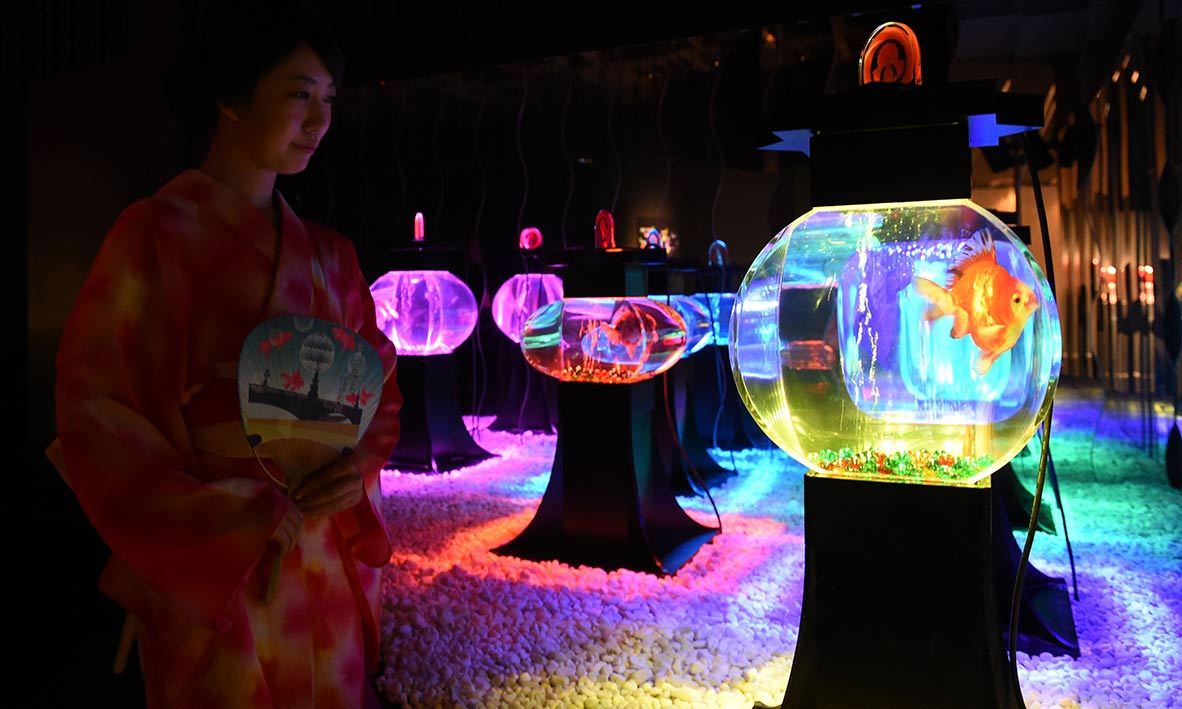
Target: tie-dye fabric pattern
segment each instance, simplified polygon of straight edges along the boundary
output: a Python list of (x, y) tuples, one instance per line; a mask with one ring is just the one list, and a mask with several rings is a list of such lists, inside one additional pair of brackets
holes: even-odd
[[(299, 219), (281, 199), (282, 239), (273, 296), (264, 309), (273, 270), (276, 234), (267, 217), (221, 182), (192, 169), (125, 210), (106, 237), (63, 333), (57, 360), (57, 440), (50, 456), (113, 554), (99, 587), (135, 617), (149, 707), (362, 707), (369, 675), (377, 668), (380, 567), (390, 558), (390, 545), (381, 515), (379, 473), (398, 437), (399, 392), (396, 384), (394, 347), (376, 327), (372, 298), (350, 241), (333, 231)], [(386, 378), (380, 408), (355, 455), (368, 493), (358, 506), (325, 519), (305, 519), (297, 547), (285, 557), (275, 599), (261, 598), (275, 548), (268, 541), (293, 503), (263, 472), (246, 444), (239, 412), (235, 369), (242, 342), (260, 320), (283, 315), (306, 315), (342, 323), (365, 337), (381, 355)]]

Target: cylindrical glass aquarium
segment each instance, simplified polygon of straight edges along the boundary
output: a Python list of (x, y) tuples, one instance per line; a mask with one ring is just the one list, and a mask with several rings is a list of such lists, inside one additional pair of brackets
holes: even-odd
[(814, 208), (773, 237), (753, 263), (738, 292), (731, 323), (731, 362), (740, 395), (755, 419), (773, 441), (819, 476), (958, 485), (978, 485), (1028, 443), (1053, 397), (1061, 365), (1061, 333), (1056, 304), (1042, 269), (1012, 230), (977, 204), (964, 199)]
[(693, 296), (704, 308), (712, 324), (713, 332), (711, 340), (708, 344), (723, 346), (729, 346), (730, 323), (735, 301), (735, 293), (698, 293)]
[(687, 344), (686, 323), (673, 308), (656, 301), (639, 297), (595, 297), (558, 300), (535, 312), (526, 322), (520, 344), (526, 360), (536, 369), (561, 381), (574, 382), (628, 384), (646, 380), (672, 367), (683, 354)]
[(474, 296), (466, 284), (450, 272), (439, 270), (389, 271), (372, 284), (371, 291), (374, 300), (377, 324), (396, 347), (399, 355), (422, 356), (446, 354), (453, 351), (469, 337), (476, 325), (478, 312)]
[(492, 304), (492, 313), (494, 321), (500, 330), (515, 343), (520, 343), (522, 329), (527, 319), (540, 308), (561, 299), (563, 295), (562, 280), (555, 274), (516, 274), (504, 282), (497, 291)]
[(696, 353), (708, 345), (712, 341), (710, 314), (703, 305), (695, 296), (677, 294), (673, 295), (650, 294), (650, 299), (673, 308), (682, 318), (685, 323), (686, 339), (686, 345), (682, 358), (687, 357)]

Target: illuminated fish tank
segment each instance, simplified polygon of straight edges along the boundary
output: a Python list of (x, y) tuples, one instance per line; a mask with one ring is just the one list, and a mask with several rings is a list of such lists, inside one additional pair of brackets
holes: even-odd
[(735, 293), (698, 293), (692, 297), (704, 308), (711, 323), (713, 331), (711, 340), (708, 344), (723, 346), (729, 346), (730, 325), (735, 299)]
[(673, 366), (684, 353), (687, 344), (686, 323), (675, 309), (657, 301), (638, 297), (595, 297), (558, 300), (535, 312), (526, 322), (520, 343), (524, 357), (538, 371), (562, 381), (596, 383), (629, 384), (652, 378)]
[(493, 319), (500, 331), (516, 343), (520, 343), (522, 330), (529, 316), (544, 306), (563, 298), (563, 288), (561, 278), (552, 274), (516, 274), (504, 282), (495, 294), (492, 305)]
[(370, 289), (374, 300), (377, 325), (396, 347), (399, 355), (426, 356), (451, 353), (470, 336), (477, 322), (478, 311), (474, 295), (467, 285), (452, 273), (440, 270), (390, 271), (373, 283)]
[(1025, 446), (1046, 413), (1060, 373), (1062, 345), (1058, 311), (1046, 277), (1028, 249), (1003, 222), (967, 199), (814, 208), (785, 228), (764, 247), (739, 287), (730, 328), (731, 362), (740, 395), (758, 423), (774, 442), (819, 476), (968, 486), (980, 484)]
[(681, 317), (685, 323), (686, 339), (686, 345), (682, 358), (687, 357), (696, 353), (712, 342), (710, 313), (695, 296), (685, 295), (669, 295), (659, 294), (650, 295), (650, 299), (672, 307)]

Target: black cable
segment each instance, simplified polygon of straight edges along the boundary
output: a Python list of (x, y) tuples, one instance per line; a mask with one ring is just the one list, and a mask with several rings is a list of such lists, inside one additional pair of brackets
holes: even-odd
[[(526, 372), (526, 376), (525, 387), (519, 409), (516, 426), (519, 437), (519, 441), (523, 440), (523, 436), (525, 431), (524, 423), (524, 413), (529, 399), (533, 377), (530, 371), (530, 365), (525, 362)], [(518, 248), (521, 257), (524, 269), (524, 273), (526, 280), (526, 297), (528, 301), (531, 286), (530, 273), (528, 262), (525, 256), (525, 250)], [(540, 275), (539, 276), (538, 288), (541, 289)]]
[[(516, 235), (519, 240), (523, 225), (523, 217), (528, 198), (529, 186), (528, 167), (524, 156), (521, 130), (528, 97), (528, 73), (527, 66), (522, 64), (522, 98), (518, 113), (515, 135), (517, 151), (523, 174), (523, 188), (522, 199), (518, 214)], [(527, 373), (524, 392), (520, 407), (516, 426), (519, 437), (519, 441), (523, 440), (523, 421), (525, 408), (529, 398), (533, 378), (529, 374), (527, 364)], [(530, 271), (528, 261), (519, 241), (518, 245), (518, 252), (521, 259), (528, 292)]]
[[(658, 219), (664, 222), (664, 212), (671, 184), (671, 164), (663, 130), (663, 113), (665, 100), (669, 83), (669, 72), (666, 70), (658, 102), (657, 113), (657, 123), (658, 139), (661, 147), (666, 170), (666, 175), (664, 187), (658, 209)], [(663, 223), (658, 225), (658, 228), (668, 228), (668, 224)]]
[(725, 158), (723, 145), (717, 131), (716, 120), (716, 103), (722, 76), (722, 70), (720, 66), (711, 93), (708, 111), (708, 123), (712, 137), (719, 154), (719, 179), (711, 210), (711, 230), (712, 240), (718, 240), (718, 235), (716, 220), (716, 214), (725, 179)]
[(1102, 387), (1102, 397), (1100, 410), (1097, 415), (1094, 424), (1092, 435), (1089, 444), (1089, 449), (1090, 471), (1094, 480), (1096, 474), (1094, 457), (1096, 440), (1100, 432), (1101, 421), (1105, 412), (1107, 404), (1108, 390)]
[(524, 116), (528, 98), (528, 67), (523, 63), (522, 68), (522, 97), (517, 116), (515, 131), (515, 138), (518, 157), (523, 177), (523, 191), (516, 224), (516, 234), (519, 235), (522, 229), (524, 212), (528, 198), (529, 188), (529, 178), (528, 167), (524, 155), (521, 133)]
[(668, 371), (662, 374), (662, 382), (666, 420), (678, 449), (680, 456), (695, 480), (701, 487), (702, 492), (706, 495), (714, 511), (718, 525), (718, 533), (723, 534), (723, 527), (720, 514), (707, 485), (706, 485), (684, 448), (677, 431), (670, 404), (668, 384)]
[(619, 86), (619, 80), (618, 76), (614, 78), (612, 92), (608, 110), (608, 133), (609, 145), (614, 157), (616, 168), (616, 182), (610, 211), (614, 216), (621, 189), (623, 176), (621, 155), (615, 141), (614, 118), (614, 112)]
[[(672, 412), (669, 399), (668, 376), (669, 372), (667, 371), (661, 374), (666, 421), (681, 458), (691, 476), (710, 502), (715, 513), (718, 526), (718, 533), (722, 534), (722, 526), (721, 517), (707, 485), (685, 450), (681, 441)], [(671, 308), (671, 283), (669, 262), (666, 257), (665, 264), (665, 305)], [(689, 334), (687, 330), (687, 347)]]
[(1052, 457), (1048, 457), (1048, 466), (1053, 493), (1056, 499), (1056, 503), (1059, 508), (1065, 543), (1068, 554), (1071, 571), (1074, 596), (1076, 601), (1079, 601), (1078, 580), (1072, 544), (1071, 543), (1057, 475)]
[(395, 148), (397, 156), (395, 162), (400, 183), (401, 193), (397, 224), (401, 225), (407, 201), (407, 185), (403, 162), (401, 147), (403, 131), (406, 117), (408, 86), (403, 84), (400, 113), (395, 135)]
[(446, 175), (440, 155), (439, 148), (439, 135), (445, 103), (445, 99), (441, 92), (438, 106), (432, 130), (432, 158), (437, 170), (439, 189), (439, 197), (432, 225), (432, 229), (437, 233), (442, 234), (441, 228), (443, 209), (445, 202), (446, 186)]
[[(1043, 422), (1043, 429), (1038, 470), (1028, 529), (1017, 571), (1011, 601), (1009, 631), (1009, 650), (1013, 687), (1017, 701), (1021, 706), (1025, 706), (1021, 691), (1017, 656), (1018, 632), (1022, 590), (1037, 527), (1050, 452), (1050, 443), (1054, 401), (1053, 396)], [(1042, 235), (1047, 278), (1052, 297), (1056, 294), (1053, 253), (1051, 247), (1046, 212), (1038, 176), (1031, 164), (1029, 139), (1025, 132), (1021, 136), (1028, 171), (1031, 177)], [(1016, 183), (1015, 190), (1020, 189), (1021, 185)]]
[[(479, 315), (481, 306), (486, 301), (488, 293), (488, 268), (479, 257), (481, 277), (481, 292), (474, 343), (475, 351), (472, 361), (472, 402), (474, 407), (472, 427), (469, 434), (479, 436), (480, 427), (479, 423), (488, 387), (487, 360), (483, 347)], [(473, 149), (476, 165), (480, 180), (480, 196), (477, 207), (472, 237), (478, 258), (480, 255), (480, 226), (487, 195), (487, 183), (480, 152), (480, 132), (486, 97), (482, 90), (474, 127), (473, 142)], [(476, 373), (478, 357), (481, 373), (479, 391), (479, 399), (476, 393), (478, 389)]]
[[(720, 347), (715, 346), (715, 365), (717, 389), (719, 393), (719, 403), (714, 423), (712, 444), (714, 448), (718, 449), (718, 427), (725, 408), (727, 389), (724, 378)], [(719, 266), (720, 272), (720, 284), (717, 301), (720, 312), (722, 307), (723, 295), (728, 292), (728, 284), (726, 272), (726, 259), (725, 254)], [(736, 475), (740, 472), (734, 454), (734, 445), (727, 449), (732, 465), (732, 469)], [(712, 333), (716, 330), (717, 326), (714, 320), (714, 308), (710, 307)]]
[[(716, 219), (718, 205), (725, 181), (726, 168), (724, 147), (718, 134), (716, 123), (716, 104), (722, 76), (721, 64), (719, 64), (717, 75), (711, 93), (708, 111), (708, 125), (719, 156), (719, 178), (711, 210), (711, 224), (712, 248), (716, 244), (723, 244), (718, 238)], [(726, 394), (726, 386), (723, 378), (721, 348), (716, 343), (714, 352), (716, 383), (719, 399), (712, 430), (712, 448), (718, 449), (718, 430), (722, 416), (725, 410)], [(720, 268), (720, 285), (717, 291), (717, 302), (721, 310), (723, 297), (729, 290), (726, 273), (727, 252), (721, 251)], [(708, 308), (711, 320), (711, 335), (717, 335), (718, 325), (715, 319), (714, 308), (709, 302), (709, 295), (707, 295)], [(728, 451), (734, 473), (739, 473), (732, 446)], [(711, 266), (708, 254), (707, 265)]]
[(573, 199), (575, 188), (575, 174), (567, 139), (567, 121), (574, 90), (575, 75), (571, 61), (567, 66), (570, 73), (567, 95), (563, 107), (560, 129), (560, 133), (564, 157), (568, 168), (568, 191), (563, 210), (560, 234), (564, 250), (568, 250), (567, 233), (567, 222), (570, 206)]

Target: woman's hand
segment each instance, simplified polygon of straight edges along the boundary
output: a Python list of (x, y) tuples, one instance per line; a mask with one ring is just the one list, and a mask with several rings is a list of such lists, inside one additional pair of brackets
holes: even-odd
[(291, 491), (291, 497), (299, 509), (305, 514), (312, 517), (328, 516), (353, 507), (361, 501), (365, 494), (363, 477), (353, 460), (352, 454), (344, 457), (305, 477), (298, 486)]
[(293, 505), (279, 525), (271, 538), (278, 544), (281, 556), (287, 554), (295, 544), (298, 539), (303, 517), (301, 510)]

